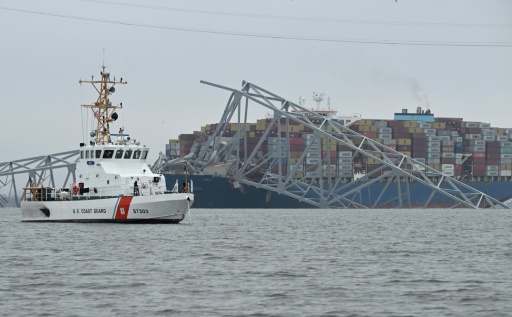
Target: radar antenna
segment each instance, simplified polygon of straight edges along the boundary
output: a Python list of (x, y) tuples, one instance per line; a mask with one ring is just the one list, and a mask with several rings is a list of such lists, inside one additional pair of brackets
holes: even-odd
[(115, 92), (114, 86), (117, 84), (127, 84), (127, 82), (122, 80), (118, 81), (110, 79), (110, 74), (105, 71), (106, 66), (102, 66), (101, 76), (101, 80), (94, 80), (93, 76), (91, 80), (80, 80), (79, 83), (91, 83), (98, 93), (98, 99), (94, 104), (82, 105), (82, 107), (92, 109), (93, 115), (97, 122), (97, 126), (94, 135), (91, 132), (91, 137), (95, 137), (95, 144), (104, 143), (111, 143), (109, 126), (110, 122), (118, 120), (118, 115), (114, 110), (118, 108), (122, 108), (122, 102), (119, 106), (112, 105), (112, 103), (109, 99), (109, 95)]

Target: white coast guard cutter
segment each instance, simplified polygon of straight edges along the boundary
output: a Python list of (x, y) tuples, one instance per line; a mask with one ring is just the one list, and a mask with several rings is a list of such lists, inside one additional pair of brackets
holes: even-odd
[[(21, 203), (21, 221), (56, 221), (79, 222), (161, 222), (178, 223), (185, 218), (194, 200), (192, 183), (186, 178), (181, 192), (177, 191), (177, 184), (171, 192), (167, 191), (164, 175), (152, 173), (146, 162), (149, 148), (141, 145), (130, 138), (121, 128), (118, 134), (110, 134), (110, 125), (119, 118), (115, 110), (122, 107), (122, 103), (114, 106), (108, 97), (114, 92), (116, 84), (128, 84), (122, 78), (118, 81), (110, 78), (103, 65), (101, 73), (101, 80), (80, 80), (80, 83), (91, 83), (99, 94), (97, 101), (90, 105), (81, 106), (90, 109), (96, 126), (92, 132), (90, 144), (80, 144), (80, 158), (76, 165), (76, 181), (67, 188), (56, 189), (34, 184), (24, 188), (24, 197)], [(112, 136), (118, 140), (111, 140)]]

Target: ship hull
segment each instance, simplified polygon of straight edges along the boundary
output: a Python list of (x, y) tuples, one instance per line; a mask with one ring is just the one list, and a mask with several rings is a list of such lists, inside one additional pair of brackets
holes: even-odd
[(174, 194), (139, 196), (127, 196), (108, 198), (55, 201), (21, 201), (21, 220), (24, 222), (107, 222), (130, 223), (178, 223), (184, 219), (194, 201), (194, 194), (188, 193)]
[[(196, 197), (195, 208), (215, 208), (258, 209), (267, 208), (271, 209), (292, 208), (315, 208), (311, 204), (292, 197), (263, 189), (244, 185), (239, 188), (235, 188), (228, 178), (208, 175), (195, 175), (192, 177), (194, 184), (194, 193)], [(466, 184), (502, 202), (512, 197), (512, 181), (495, 181), (491, 182), (479, 181), (473, 181)], [(404, 197), (401, 205), (422, 208), (429, 198), (432, 190), (419, 183), (409, 183), (410, 202)], [(368, 207), (372, 206), (375, 199), (384, 189), (387, 183), (373, 183), (368, 190), (363, 190), (361, 198), (356, 202)], [(375, 208), (391, 208), (398, 207), (400, 203), (397, 199), (397, 186), (388, 186)], [(428, 207), (440, 208), (453, 206), (453, 201), (437, 193), (429, 203)], [(177, 175), (167, 174), (165, 178), (169, 180), (168, 187), (172, 187), (176, 179), (183, 178), (183, 175)], [(229, 199), (219, 199), (219, 197), (229, 197)]]

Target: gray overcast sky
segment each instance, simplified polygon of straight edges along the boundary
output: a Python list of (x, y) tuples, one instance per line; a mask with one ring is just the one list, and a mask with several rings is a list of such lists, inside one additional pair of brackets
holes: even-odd
[[(0, 125), (2, 129), (0, 162), (75, 149), (82, 140), (81, 104), (94, 101), (96, 96), (90, 84), (80, 87), (78, 80), (98, 76), (103, 60), (113, 76), (125, 78), (129, 84), (118, 88), (112, 99), (114, 103), (124, 102), (119, 121), (131, 135), (152, 148), (151, 163), (169, 139), (219, 120), (229, 96), (226, 91), (199, 84), (201, 79), (236, 88), (245, 79), (296, 102), (299, 96), (306, 96), (311, 105), (311, 91), (324, 91), (331, 99), (331, 105), (344, 114), (360, 113), (364, 118), (392, 119), (394, 113), (405, 107), (411, 110), (428, 102), (435, 116), (462, 117), (467, 121), (483, 121), (499, 127), (512, 127), (512, 1), (508, 0), (267, 0), (252, 1), (234, 0), (143, 1), (17, 0), (0, 0), (0, 108)], [(227, 35), (175, 30), (171, 28), (196, 29), (234, 33), (295, 37), (394, 41), (407, 43), (427, 41), (436, 44), (425, 46), (314, 41)], [(131, 25), (95, 22), (90, 19), (126, 23)], [(457, 43), (471, 43), (482, 46), (449, 46)], [(509, 46), (486, 46), (485, 43), (504, 43)]]

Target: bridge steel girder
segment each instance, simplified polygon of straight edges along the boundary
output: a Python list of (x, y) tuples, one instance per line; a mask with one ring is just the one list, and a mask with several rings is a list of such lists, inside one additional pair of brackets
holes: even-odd
[[(41, 182), (45, 183), (50, 187), (56, 187), (54, 171), (58, 169), (67, 168), (67, 174), (63, 186), (64, 188), (70, 176), (74, 177), (72, 182), (76, 181), (75, 171), (77, 162), (79, 158), (79, 150), (65, 152), (33, 157), (0, 163), (0, 207), (6, 207), (8, 201), (13, 201), (15, 207), (19, 207), (22, 196), (17, 192), (22, 189), (16, 187), (16, 177), (20, 180), (23, 174), (28, 174), (37, 185)], [(1, 189), (8, 190), (8, 194), (1, 194)], [(28, 177), (25, 186), (29, 185), (30, 181)], [(22, 180), (20, 183), (24, 183)]]
[[(429, 166), (367, 137), (336, 121), (318, 114), (251, 83), (244, 81), (240, 90), (204, 81), (201, 83), (231, 92), (227, 105), (215, 130), (200, 147), (198, 158), (190, 164), (197, 170), (209, 165), (221, 162), (233, 162), (236, 170), (231, 177), (233, 181), (285, 195), (321, 208), (375, 208), (391, 202), (398, 202), (397, 207), (412, 207), (409, 186), (411, 182), (418, 182), (432, 191), (424, 206), (429, 207), (434, 196), (440, 195), (450, 202), (449, 208), (511, 208), (494, 198), (436, 170)], [(332, 171), (331, 144), (344, 146), (353, 152), (352, 159), (363, 156), (381, 164), (381, 167), (367, 173), (359, 179), (349, 182)], [(266, 128), (252, 151), (248, 151), (248, 133), (246, 129), (250, 102), (264, 108), (272, 114)], [(284, 162), (281, 158), (290, 157), (290, 145), (285, 141), (290, 139), (290, 122), (302, 125), (311, 131), (314, 138), (306, 141), (305, 148), (295, 164)], [(307, 157), (316, 150), (311, 150), (314, 144), (321, 146), (322, 138), (327, 143), (326, 154), (320, 157), (315, 169), (308, 170)], [(370, 192), (370, 186), (377, 182), (387, 183), (375, 200), (367, 206), (363, 204), (364, 191)], [(273, 125), (277, 125), (276, 151), (270, 152), (262, 150), (266, 140), (271, 134)], [(224, 132), (234, 117), (237, 121), (237, 133), (229, 138), (224, 138)], [(397, 185), (397, 195), (385, 201), (381, 201), (386, 191), (393, 184)], [(304, 166), (303, 177), (296, 178), (299, 166)], [(308, 172), (319, 175), (314, 179), (305, 176)], [(244, 152), (241, 156), (239, 145), (244, 143)], [(327, 176), (324, 180), (324, 172)]]

